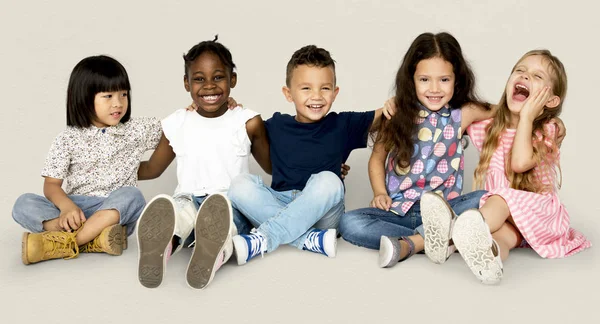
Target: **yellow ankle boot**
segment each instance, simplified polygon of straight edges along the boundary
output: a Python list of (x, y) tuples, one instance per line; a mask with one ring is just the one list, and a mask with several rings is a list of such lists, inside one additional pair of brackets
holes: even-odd
[(76, 241), (76, 236), (77, 232), (72, 233), (59, 231), (48, 231), (40, 233), (24, 233), (22, 240), (22, 262), (27, 265), (28, 264), (35, 263), (46, 260), (60, 258), (69, 259), (77, 257), (79, 253), (79, 250)]
[(123, 250), (124, 239), (126, 243), (126, 234), (124, 231), (124, 226), (118, 224), (107, 227), (103, 230), (96, 238), (89, 242), (79, 247), (79, 251), (83, 253), (89, 253), (100, 252), (107, 253), (113, 255), (121, 255)]

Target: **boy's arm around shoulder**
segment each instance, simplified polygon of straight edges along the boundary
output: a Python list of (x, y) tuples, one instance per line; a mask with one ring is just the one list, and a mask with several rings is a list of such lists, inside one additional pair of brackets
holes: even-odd
[(378, 129), (379, 128), (382, 121), (382, 116), (389, 120), (393, 117), (392, 116), (396, 113), (396, 108), (393, 101), (393, 97), (387, 101), (386, 102), (382, 108), (379, 108), (374, 111), (374, 118), (370, 128), (369, 131), (373, 131)]
[(369, 131), (372, 131), (378, 129), (380, 125), (381, 121), (381, 117), (383, 113), (383, 108), (379, 108), (374, 111), (374, 116), (373, 121), (369, 129)]
[(246, 130), (251, 143), (251, 152), (253, 156), (262, 169), (268, 174), (272, 174), (272, 169), (270, 157), (270, 146), (265, 125), (260, 115), (257, 115), (246, 122)]
[(138, 171), (138, 180), (147, 180), (156, 178), (161, 175), (175, 158), (175, 154), (168, 140), (163, 133), (157, 146), (155, 150), (148, 161), (141, 162)]

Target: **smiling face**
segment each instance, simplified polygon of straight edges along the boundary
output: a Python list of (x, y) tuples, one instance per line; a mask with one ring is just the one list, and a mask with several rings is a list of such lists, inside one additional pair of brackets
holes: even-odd
[(506, 86), (506, 97), (509, 110), (514, 114), (518, 115), (530, 96), (547, 86), (552, 90), (553, 81), (550, 66), (543, 56), (539, 55), (531, 55), (526, 57), (517, 63), (510, 76)]
[(454, 93), (455, 77), (452, 64), (439, 57), (433, 57), (433, 58), (422, 60), (417, 64), (413, 79), (418, 100), (422, 104), (428, 109), (432, 111), (438, 111), (443, 107), (451, 100)]
[(129, 102), (128, 97), (128, 90), (121, 90), (123, 91), (103, 92), (97, 93), (94, 98), (94, 102), (95, 116), (92, 120), (92, 124), (98, 128), (102, 128), (117, 125), (120, 121), (127, 111)]
[(293, 69), (293, 72), (289, 87), (283, 87), (282, 90), (288, 102), (293, 102), (295, 106), (297, 114), (295, 118), (298, 122), (305, 123), (313, 123), (322, 119), (329, 111), (337, 95), (339, 88), (335, 86), (335, 73), (332, 67), (319, 67), (307, 65), (300, 65)]
[(199, 108), (198, 113), (205, 117), (219, 117), (227, 111), (227, 101), (230, 95), (230, 89), (235, 87), (237, 76), (231, 69), (224, 65), (218, 56), (211, 52), (204, 52), (191, 63), (188, 69), (188, 73), (184, 78), (184, 84), (185, 88), (190, 94), (193, 100)]

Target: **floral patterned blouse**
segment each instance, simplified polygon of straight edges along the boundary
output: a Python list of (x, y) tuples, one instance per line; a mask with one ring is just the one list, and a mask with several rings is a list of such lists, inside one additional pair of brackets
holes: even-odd
[(155, 149), (162, 135), (162, 128), (158, 119), (150, 117), (132, 118), (127, 122), (104, 128), (98, 128), (93, 125), (87, 128), (74, 127), (70, 126), (56, 137), (47, 156), (41, 176), (62, 179), (66, 195), (77, 195), (106, 197), (113, 191), (125, 186), (137, 186), (137, 172), (143, 153), (149, 150)]

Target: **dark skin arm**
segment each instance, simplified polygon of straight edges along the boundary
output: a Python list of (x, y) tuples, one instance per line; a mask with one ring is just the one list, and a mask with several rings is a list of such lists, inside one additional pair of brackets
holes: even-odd
[(175, 158), (175, 154), (167, 138), (163, 134), (161, 138), (157, 147), (148, 161), (141, 162), (138, 171), (138, 180), (144, 180), (155, 179), (161, 175)]
[(268, 174), (272, 174), (272, 169), (270, 157), (270, 147), (265, 126), (263, 120), (259, 114), (246, 122), (246, 128), (248, 136), (251, 142), (251, 152), (254, 158), (263, 170)]

